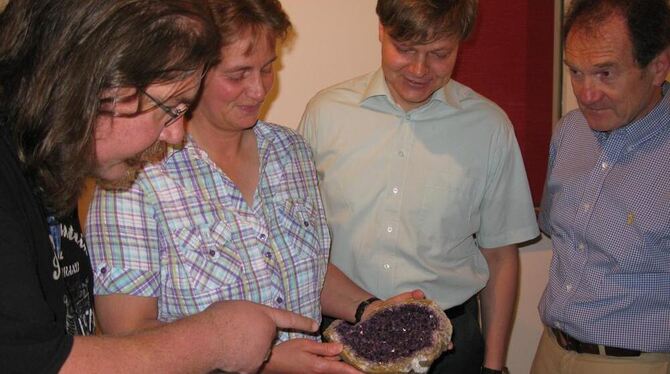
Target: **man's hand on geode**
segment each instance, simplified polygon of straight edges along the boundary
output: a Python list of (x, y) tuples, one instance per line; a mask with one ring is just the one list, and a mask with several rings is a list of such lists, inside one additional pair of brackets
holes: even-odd
[(370, 304), (365, 310), (362, 316), (361, 320), (364, 320), (376, 310), (382, 306), (385, 305), (401, 303), (410, 300), (416, 300), (425, 299), (425, 295), (423, 291), (418, 289), (414, 289), (416, 290), (401, 293), (385, 300), (378, 300)]

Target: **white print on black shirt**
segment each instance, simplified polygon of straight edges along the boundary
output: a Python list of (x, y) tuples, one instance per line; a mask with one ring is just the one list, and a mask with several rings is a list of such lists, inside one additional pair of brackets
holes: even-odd
[(61, 275), (60, 261), (63, 260), (63, 257), (61, 249), (61, 234), (60, 225), (54, 216), (49, 216), (47, 220), (49, 225), (50, 241), (52, 246), (53, 254), (52, 266), (54, 267), (53, 276), (53, 280), (59, 280)]
[(95, 329), (95, 320), (92, 299), (90, 292), (90, 280), (85, 274), (81, 276), (82, 266), (81, 261), (88, 261), (88, 253), (83, 236), (76, 228), (69, 224), (60, 223), (53, 217), (48, 218), (51, 242), (53, 247), (53, 279), (57, 281), (62, 278), (65, 288), (64, 302), (66, 311), (66, 332), (71, 335), (91, 335)]
[(65, 225), (61, 224), (61, 237), (65, 239), (73, 242), (78, 245), (79, 248), (85, 252), (88, 257), (88, 253), (85, 241), (83, 237), (80, 232), (78, 232), (74, 229), (72, 225)]

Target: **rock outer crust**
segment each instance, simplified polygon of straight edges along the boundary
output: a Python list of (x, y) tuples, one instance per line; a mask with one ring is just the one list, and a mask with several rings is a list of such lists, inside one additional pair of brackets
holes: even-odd
[(452, 326), (450, 321), (437, 304), (430, 300), (424, 299), (392, 304), (383, 304), (363, 321), (358, 324), (362, 324), (374, 315), (387, 309), (403, 305), (414, 304), (429, 308), (438, 319), (437, 328), (432, 331), (432, 344), (429, 346), (414, 353), (410, 356), (389, 362), (383, 362), (371, 361), (357, 354), (352, 347), (344, 342), (341, 335), (337, 331), (337, 326), (348, 322), (341, 320), (337, 320), (330, 325), (323, 334), (324, 338), (328, 341), (343, 344), (343, 350), (340, 356), (346, 362), (360, 370), (366, 373), (423, 373), (427, 372), (432, 362), (442, 354), (446, 350), (452, 335)]

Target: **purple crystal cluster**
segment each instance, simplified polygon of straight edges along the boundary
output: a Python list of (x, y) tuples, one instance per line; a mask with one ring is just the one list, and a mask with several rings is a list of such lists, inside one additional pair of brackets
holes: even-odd
[(356, 325), (345, 323), (340, 324), (336, 329), (337, 333), (341, 336), (342, 342), (350, 346), (356, 354), (370, 361), (381, 362), (390, 362), (407, 357), (422, 349), (430, 346), (433, 342), (432, 334), (434, 330), (438, 328), (439, 321), (433, 310), (423, 306), (414, 304), (403, 304), (391, 307), (374, 314), (368, 319)]

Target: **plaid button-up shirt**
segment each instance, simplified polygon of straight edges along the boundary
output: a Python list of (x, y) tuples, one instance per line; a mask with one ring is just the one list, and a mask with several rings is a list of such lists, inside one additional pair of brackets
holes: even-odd
[[(182, 149), (172, 149), (163, 162), (147, 166), (129, 191), (117, 192), (97, 190), (88, 215), (87, 236), (95, 278), (95, 293), (102, 295), (117, 293), (158, 298), (158, 320), (172, 321), (201, 311), (214, 302), (221, 300), (247, 300), (293, 311), (320, 320), (320, 296), (327, 265), (330, 241), (309, 148), (300, 136), (289, 129), (259, 121), (255, 128), (261, 163), (260, 177), (252, 206), (248, 206), (238, 188), (189, 137)], [(291, 338), (298, 334), (280, 333), (280, 340)]]

